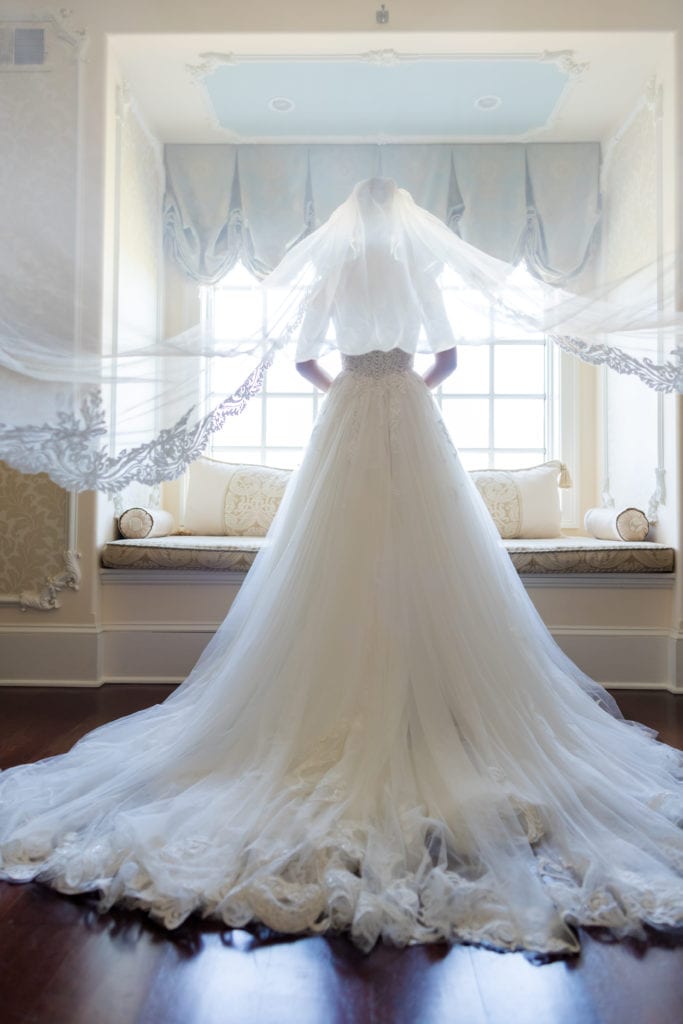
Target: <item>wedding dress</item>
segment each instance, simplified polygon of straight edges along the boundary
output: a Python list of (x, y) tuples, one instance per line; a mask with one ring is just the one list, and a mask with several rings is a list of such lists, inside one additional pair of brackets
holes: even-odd
[[(430, 393), (404, 347), (381, 347), (390, 335), (370, 336), (367, 352), (345, 353), (345, 336), (383, 300), (380, 283), (390, 271), (376, 253), (368, 258), (378, 291), (352, 307), (338, 298), (334, 324), (344, 363), (323, 404), (300, 468), (291, 479), (272, 528), (229, 613), (186, 681), (163, 703), (97, 728), (65, 754), (0, 772), (0, 877), (18, 882), (37, 879), (67, 894), (97, 889), (101, 910), (118, 903), (143, 908), (167, 928), (175, 928), (193, 911), (237, 928), (255, 920), (285, 934), (344, 930), (365, 951), (381, 938), (392, 943), (465, 942), (548, 953), (577, 951), (577, 926), (601, 926), (619, 937), (683, 925), (683, 754), (656, 741), (651, 730), (622, 719), (610, 694), (584, 675), (557, 647), (526, 594), (475, 487), (463, 467)], [(323, 330), (314, 309), (302, 333), (309, 341)], [(344, 278), (358, 296), (357, 265)], [(433, 349), (451, 344), (444, 324)], [(436, 324), (438, 300), (425, 284)]]

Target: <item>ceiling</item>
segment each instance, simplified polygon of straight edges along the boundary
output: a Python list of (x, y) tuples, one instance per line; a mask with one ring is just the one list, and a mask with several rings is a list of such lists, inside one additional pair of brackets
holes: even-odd
[(261, 137), (283, 139), (317, 136), (354, 137), (439, 138), (522, 134), (546, 125), (569, 81), (569, 74), (551, 62), (520, 60), (405, 60), (387, 64), (358, 61), (278, 61), (248, 62), (219, 66), (202, 80), (218, 124), (244, 140)]
[(651, 76), (660, 69), (667, 53), (665, 33), (481, 34), (405, 34), (382, 32), (347, 34), (191, 35), (114, 36), (110, 42), (123, 76), (150, 128), (164, 142), (195, 142), (494, 141), (605, 141), (619, 127)]

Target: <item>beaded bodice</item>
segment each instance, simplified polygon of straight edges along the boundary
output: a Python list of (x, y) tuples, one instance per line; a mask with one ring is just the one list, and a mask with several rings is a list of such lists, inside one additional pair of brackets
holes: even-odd
[(342, 354), (342, 364), (344, 369), (359, 373), (365, 376), (380, 377), (389, 373), (404, 372), (410, 370), (413, 364), (413, 355), (398, 348), (395, 348), (387, 351), (375, 350), (359, 355), (352, 355)]

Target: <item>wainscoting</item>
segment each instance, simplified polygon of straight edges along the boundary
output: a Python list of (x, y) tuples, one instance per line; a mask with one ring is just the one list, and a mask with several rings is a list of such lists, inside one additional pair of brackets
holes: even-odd
[[(240, 572), (104, 570), (99, 570), (101, 604), (99, 625), (77, 626), (25, 617), (12, 625), (0, 625), (0, 685), (96, 687), (106, 682), (133, 683), (176, 683), (185, 678), (224, 617), (244, 577)], [(596, 574), (523, 577), (528, 592), (561, 647), (589, 675), (609, 687), (683, 691), (683, 638), (662, 624), (671, 622), (675, 574)]]

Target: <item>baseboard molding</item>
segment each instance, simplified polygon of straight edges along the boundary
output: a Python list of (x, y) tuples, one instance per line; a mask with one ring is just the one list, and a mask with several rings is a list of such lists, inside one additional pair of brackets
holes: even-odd
[[(0, 688), (46, 688), (50, 689), (93, 688), (99, 688), (105, 685), (131, 685), (142, 686), (153, 685), (176, 686), (180, 685), (186, 677), (167, 677), (115, 676), (97, 679), (70, 681), (50, 679), (0, 679)], [(609, 691), (649, 691), (666, 692), (679, 695), (683, 694), (682, 690), (664, 683), (645, 681), (639, 682), (631, 681), (627, 682), (611, 682), (601, 684)]]
[(672, 692), (683, 693), (683, 633), (676, 632), (669, 635), (668, 640), (668, 676), (669, 682), (672, 688)]
[(89, 627), (35, 629), (30, 626), (0, 632), (0, 685), (43, 686), (47, 685), (66, 686), (95, 686), (102, 677), (101, 646), (101, 635)]
[(602, 684), (608, 691), (631, 690), (643, 690), (665, 692), (681, 695), (683, 691), (668, 683), (644, 681), (646, 682), (633, 682), (635, 681), (623, 682), (617, 681)]
[(0, 680), (0, 689), (13, 687), (22, 688), (72, 689), (73, 688), (97, 688), (109, 681), (103, 679), (73, 680), (57, 679), (53, 678), (45, 679), (36, 679), (20, 678), (12, 679), (4, 678)]
[[(115, 623), (98, 632), (82, 627), (35, 630), (31, 628), (0, 631), (0, 685), (34, 687), (97, 687), (104, 683), (177, 684), (187, 676), (214, 633), (214, 623), (173, 622), (164, 625)], [(609, 689), (656, 689), (683, 694), (683, 637), (665, 630), (558, 626), (550, 629), (559, 645), (587, 674)]]
[(586, 674), (609, 688), (649, 688), (676, 691), (677, 686), (670, 651), (670, 631), (659, 628), (643, 628), (551, 627), (551, 632), (561, 648)]
[(200, 655), (215, 633), (215, 628), (190, 628), (189, 624), (175, 623), (168, 629), (156, 625), (145, 628), (138, 624), (132, 629), (120, 626), (103, 631), (101, 635), (101, 677), (107, 680), (112, 679), (150, 678), (156, 681), (163, 679), (184, 679), (192, 669)]
[(116, 677), (112, 676), (83, 680), (66, 681), (54, 679), (0, 679), (0, 690), (13, 687), (22, 688), (46, 688), (50, 689), (97, 688), (110, 684), (121, 685), (171, 685), (176, 686), (183, 682), (185, 677), (155, 677), (149, 676), (145, 677), (135, 676), (128, 677), (124, 676)]

